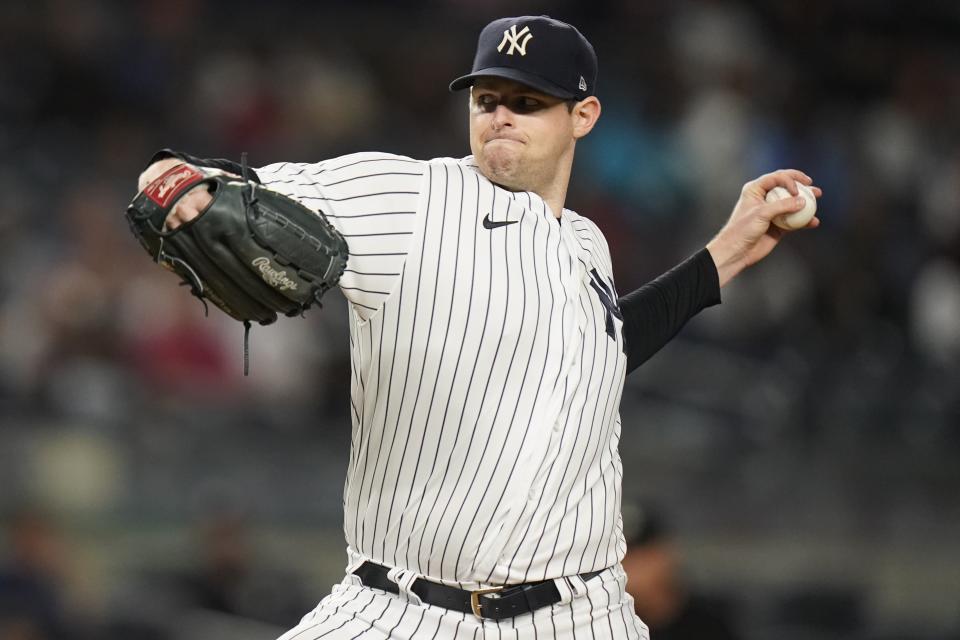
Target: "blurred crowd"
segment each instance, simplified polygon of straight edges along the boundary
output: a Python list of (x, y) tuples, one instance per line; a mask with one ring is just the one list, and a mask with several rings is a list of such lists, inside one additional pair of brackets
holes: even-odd
[[(723, 583), (732, 637), (960, 638), (960, 499), (960, 47), (960, 9), (952, 2), (601, 0), (590, 2), (291, 2), (14, 0), (0, 4), (0, 486), (4, 534), (0, 548), (0, 638), (147, 637), (263, 637), (297, 622), (341, 569), (339, 497), (349, 433), (347, 316), (343, 299), (332, 293), (320, 312), (251, 331), (251, 376), (242, 376), (242, 327), (215, 310), (209, 317), (169, 274), (151, 264), (121, 219), (146, 160), (162, 146), (236, 160), (245, 151), (254, 167), (281, 160), (313, 161), (355, 151), (379, 150), (423, 158), (468, 154), (464, 98), (446, 93), (447, 82), (469, 68), (478, 30), (494, 16), (544, 12), (578, 25), (598, 50), (603, 114), (597, 129), (579, 145), (568, 206), (596, 221), (608, 236), (620, 294), (638, 287), (700, 247), (724, 223), (744, 181), (777, 167), (801, 167), (823, 188), (819, 230), (790, 235), (768, 260), (724, 289), (722, 307), (708, 311), (628, 381), (622, 409), (626, 496), (666, 504), (690, 550), (693, 574), (711, 588)], [(269, 523), (288, 544), (264, 562), (253, 522)], [(644, 600), (669, 599), (664, 580), (650, 579)], [(808, 559), (844, 558), (846, 574), (811, 565)], [(298, 533), (321, 529), (333, 542), (320, 548)], [(775, 606), (760, 596), (771, 583), (785, 591)], [(676, 564), (670, 557), (646, 555), (661, 574)], [(760, 552), (795, 562), (757, 567)], [(264, 627), (231, 628), (230, 616), (259, 621)], [(741, 563), (725, 560), (718, 548), (740, 552)], [(171, 611), (209, 612), (211, 617), (176, 617)], [(662, 535), (655, 525), (636, 545)]]

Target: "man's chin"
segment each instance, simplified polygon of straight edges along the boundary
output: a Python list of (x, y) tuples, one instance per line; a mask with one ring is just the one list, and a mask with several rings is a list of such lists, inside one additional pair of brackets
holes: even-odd
[(480, 164), (482, 168), (489, 178), (495, 182), (504, 186), (511, 186), (514, 181), (520, 161), (518, 154), (505, 152), (505, 149), (497, 149), (495, 150), (489, 150), (484, 155), (483, 160)]

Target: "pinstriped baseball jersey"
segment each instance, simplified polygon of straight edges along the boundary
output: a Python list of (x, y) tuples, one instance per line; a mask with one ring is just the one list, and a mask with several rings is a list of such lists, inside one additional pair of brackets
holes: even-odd
[(506, 191), (484, 178), (470, 158), (421, 161), (384, 154), (355, 154), (315, 164), (280, 163), (257, 170), (265, 185), (320, 211), (344, 234), (351, 248), (347, 268), (339, 284), (350, 303), (352, 445), (344, 493), (345, 531), (351, 560), (368, 559), (462, 587), (527, 582), (588, 572), (618, 563), (625, 549), (620, 520), (621, 465), (617, 449), (620, 433), (619, 404), (627, 365), (607, 243), (594, 223), (565, 208), (558, 220), (538, 194)]

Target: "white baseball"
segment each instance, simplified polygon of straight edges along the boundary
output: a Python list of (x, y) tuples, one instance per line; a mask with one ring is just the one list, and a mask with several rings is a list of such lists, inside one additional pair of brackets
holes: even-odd
[[(801, 210), (791, 213), (782, 214), (773, 219), (773, 223), (784, 230), (795, 230), (805, 227), (814, 216), (817, 210), (816, 197), (810, 188), (797, 181), (798, 193), (804, 198), (805, 204)], [(794, 197), (786, 188), (778, 186), (767, 192), (765, 200), (769, 203), (786, 198)]]

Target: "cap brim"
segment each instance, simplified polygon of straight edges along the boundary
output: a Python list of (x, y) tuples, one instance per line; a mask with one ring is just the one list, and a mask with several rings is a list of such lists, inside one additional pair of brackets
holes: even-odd
[(498, 77), (516, 81), (549, 95), (564, 99), (571, 99), (576, 97), (574, 94), (549, 81), (524, 71), (507, 67), (494, 67), (480, 70), (458, 78), (451, 82), (449, 86), (450, 91), (458, 91), (472, 86), (477, 79), (485, 77)]

